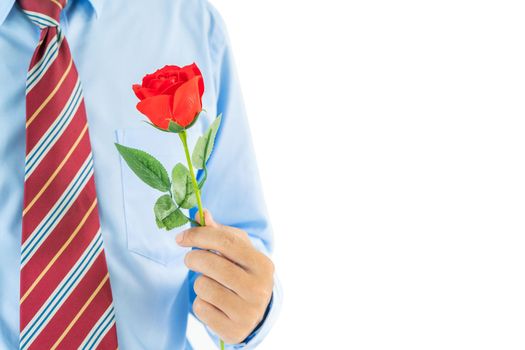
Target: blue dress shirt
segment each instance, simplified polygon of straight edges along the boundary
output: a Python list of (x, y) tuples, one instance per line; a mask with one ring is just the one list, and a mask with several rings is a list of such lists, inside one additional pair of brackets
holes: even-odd
[[(62, 14), (61, 24), (70, 46), (83, 85), (93, 153), (102, 232), (115, 305), (118, 341), (121, 349), (191, 349), (186, 337), (187, 317), (192, 311), (194, 274), (185, 267), (183, 259), (187, 250), (175, 244), (174, 235), (190, 225), (168, 232), (156, 228), (152, 207), (159, 193), (140, 182), (120, 158), (114, 146), (115, 142), (145, 150), (156, 156), (169, 168), (185, 160), (179, 138), (173, 134), (161, 133), (141, 121), (144, 117), (135, 110), (137, 100), (131, 89), (132, 84), (140, 81), (143, 75), (167, 64), (185, 65), (195, 61), (202, 70), (206, 87), (203, 104), (207, 112), (189, 132), (188, 139), (191, 147), (219, 113), (223, 113), (223, 120), (209, 164), (209, 176), (202, 193), (204, 206), (209, 208), (218, 222), (243, 229), (248, 232), (257, 248), (268, 254), (272, 248), (272, 231), (265, 205), (247, 119), (227, 33), (223, 21), (213, 7), (204, 0), (164, 0), (150, 1), (128, 0), (70, 0)], [(29, 21), (13, 0), (1, 0), (0, 5), (0, 284), (0, 349), (19, 349), (19, 273), (25, 149), (25, 84), (28, 65), (39, 38), (39, 29)], [(242, 344), (228, 347), (232, 349), (249, 349), (255, 347), (267, 333), (278, 311), (281, 301), (280, 287), (276, 280), (272, 301), (265, 319), (258, 329)], [(208, 329), (216, 344), (218, 338)]]

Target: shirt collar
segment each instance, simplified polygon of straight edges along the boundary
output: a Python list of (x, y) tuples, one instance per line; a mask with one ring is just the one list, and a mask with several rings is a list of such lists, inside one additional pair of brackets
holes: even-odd
[(0, 3), (0, 25), (2, 25), (5, 20), (7, 16), (11, 10), (15, 2), (15, 0), (5, 0)]
[[(0, 0), (0, 26), (3, 24), (9, 13), (14, 5), (16, 0)], [(102, 11), (104, 4), (106, 0), (79, 0), (82, 1), (88, 1), (94, 10), (97, 18), (99, 17)]]
[(91, 5), (95, 11), (95, 12), (97, 19), (101, 14), (105, 1), (106, 0), (88, 0)]

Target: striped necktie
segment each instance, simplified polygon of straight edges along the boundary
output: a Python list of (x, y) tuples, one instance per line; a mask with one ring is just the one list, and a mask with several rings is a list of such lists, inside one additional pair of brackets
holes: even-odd
[(26, 86), (26, 149), (21, 254), (20, 297), (20, 349), (117, 349), (115, 318), (110, 283), (101, 234), (94, 177), (93, 161), (81, 83), (67, 42), (59, 25), (61, 11), (68, 0), (18, 0), (19, 6), (32, 22), (40, 28), (40, 40), (30, 63)]

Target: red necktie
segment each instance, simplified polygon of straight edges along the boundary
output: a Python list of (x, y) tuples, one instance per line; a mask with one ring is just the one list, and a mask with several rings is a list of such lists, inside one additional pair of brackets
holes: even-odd
[(31, 21), (41, 29), (40, 39), (30, 64), (26, 87), (26, 146), (24, 200), (22, 228), (20, 292), (20, 349), (117, 349), (115, 320), (110, 283), (101, 234), (94, 178), (93, 161), (81, 83), (66, 40), (59, 26), (60, 13), (68, 0), (18, 0), (18, 4)]

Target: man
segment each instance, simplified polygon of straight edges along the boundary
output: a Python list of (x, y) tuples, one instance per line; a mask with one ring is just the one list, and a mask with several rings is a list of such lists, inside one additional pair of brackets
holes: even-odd
[[(3, 0), (0, 6), (0, 163), (0, 349), (95, 349), (192, 349), (186, 338), (187, 317), (190, 312), (201, 320), (216, 343), (222, 338), (230, 349), (247, 349), (255, 347), (267, 333), (279, 309), (281, 294), (273, 275), (273, 264), (267, 256), (272, 248), (271, 230), (264, 202), (248, 124), (225, 26), (215, 9), (204, 0), (120, 1), (114, 0)], [(219, 112), (224, 116), (208, 166), (208, 178), (202, 192), (207, 227), (185, 227), (169, 232), (158, 230), (151, 208), (159, 194), (141, 183), (121, 161), (114, 146), (115, 142), (148, 151), (170, 167), (185, 160), (176, 135), (159, 132), (141, 121), (131, 86), (147, 73), (168, 64), (183, 65), (197, 62), (204, 76), (205, 90), (203, 104), (207, 111), (189, 131), (190, 148)], [(197, 219), (195, 207), (189, 214)]]

